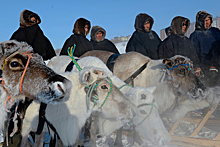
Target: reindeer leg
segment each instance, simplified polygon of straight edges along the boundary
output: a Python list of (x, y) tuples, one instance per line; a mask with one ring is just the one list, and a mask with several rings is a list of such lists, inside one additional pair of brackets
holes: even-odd
[(115, 144), (114, 142), (114, 147), (123, 147), (122, 140), (122, 128), (123, 130), (122, 126), (121, 128), (117, 130)]
[(44, 141), (44, 137), (46, 132), (43, 132), (39, 135), (35, 135), (35, 142), (34, 146), (37, 147), (43, 147)]
[(23, 136), (21, 142), (20, 147), (32, 147), (32, 143), (29, 141), (28, 136)]
[(59, 140), (58, 138), (57, 142), (56, 147), (63, 147), (64, 146), (60, 138)]
[(144, 142), (141, 138), (138, 132), (136, 130), (134, 125), (133, 128), (133, 142), (135, 142), (139, 144), (137, 145), (142, 145)]
[(84, 142), (82, 143), (89, 142), (91, 137), (90, 135), (91, 121), (91, 117), (89, 117), (86, 122), (85, 126), (84, 137)]
[(96, 147), (96, 137), (98, 125), (98, 119), (97, 121), (96, 117), (92, 117), (93, 119), (93, 121), (91, 123), (91, 128), (90, 132), (91, 138), (90, 146), (92, 147)]

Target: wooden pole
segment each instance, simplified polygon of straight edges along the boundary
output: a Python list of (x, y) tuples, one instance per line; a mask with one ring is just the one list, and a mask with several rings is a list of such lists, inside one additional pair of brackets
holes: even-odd
[(196, 136), (205, 124), (211, 115), (215, 110), (215, 109), (212, 110), (207, 112), (207, 113), (203, 119), (194, 131), (191, 135), (191, 137), (194, 136)]
[(169, 132), (171, 135), (173, 133), (178, 126), (181, 121), (183, 117), (180, 117), (175, 123)]
[(220, 131), (217, 136), (216, 136), (214, 140), (220, 140)]
[(190, 144), (202, 146), (213, 147), (220, 147), (220, 141), (218, 140), (211, 140), (199, 138), (188, 137), (184, 136), (177, 136), (171, 135), (172, 137), (172, 141), (180, 142), (184, 143), (188, 143)]

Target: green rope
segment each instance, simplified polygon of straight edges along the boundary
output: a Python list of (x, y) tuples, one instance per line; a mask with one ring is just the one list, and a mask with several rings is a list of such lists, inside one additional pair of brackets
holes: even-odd
[(118, 88), (120, 89), (124, 87), (125, 86), (129, 86), (133, 88), (133, 86), (129, 84), (125, 84), (120, 87)]
[[(90, 108), (89, 106), (90, 104), (90, 100), (92, 93), (93, 89), (94, 91), (95, 89), (98, 85), (104, 78), (103, 79), (95, 81), (94, 83), (88, 86), (85, 86), (89, 88), (89, 89), (86, 95), (87, 113)], [(110, 89), (105, 99), (99, 108), (100, 109), (102, 108), (108, 98), (110, 93), (111, 93), (112, 89), (113, 85), (112, 87), (112, 82), (110, 78), (108, 76), (107, 78), (110, 82)], [(99, 99), (97, 95), (93, 96), (94, 100), (95, 98), (94, 102), (94, 106), (97, 105), (97, 102)]]
[(112, 86), (112, 82), (110, 78), (108, 76), (107, 78), (110, 82), (110, 89), (105, 99), (99, 108), (101, 109), (105, 103), (107, 99), (108, 98), (110, 93), (111, 93), (113, 85)]
[(86, 86), (89, 88), (87, 93), (86, 94), (86, 99), (87, 113), (88, 111), (89, 109), (90, 111), (90, 100), (92, 93), (92, 92), (94, 88), (95, 86), (96, 88), (97, 83), (95, 82), (89, 86)]
[(137, 126), (144, 122), (149, 116), (151, 113), (153, 109), (154, 106), (157, 110), (157, 108), (154, 103), (154, 102), (148, 104), (151, 105), (151, 109), (150, 112), (141, 122), (137, 124)]
[[(70, 46), (67, 50), (68, 54), (70, 58), (71, 58), (73, 62), (76, 66), (79, 71), (83, 70), (82, 69), (76, 61), (73, 55), (76, 45), (74, 43), (74, 47), (72, 46), (70, 50)], [(72, 51), (72, 49), (73, 49), (73, 50)]]

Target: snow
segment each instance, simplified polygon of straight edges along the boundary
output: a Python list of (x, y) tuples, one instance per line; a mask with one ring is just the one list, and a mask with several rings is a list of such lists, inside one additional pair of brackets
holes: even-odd
[(125, 49), (126, 49), (127, 42), (118, 42), (120, 43), (115, 43), (115, 45), (118, 50), (120, 54), (125, 53)]

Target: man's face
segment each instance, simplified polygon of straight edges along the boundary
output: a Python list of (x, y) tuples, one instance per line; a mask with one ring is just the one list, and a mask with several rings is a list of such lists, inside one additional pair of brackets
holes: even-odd
[(182, 25), (182, 33), (185, 34), (187, 26), (186, 22), (185, 21)]
[(36, 21), (35, 17), (31, 17), (31, 21), (36, 22)]
[(97, 41), (100, 41), (102, 38), (102, 32), (98, 32), (96, 35)]
[(88, 34), (89, 32), (89, 26), (87, 25), (85, 25), (85, 33)]
[(205, 20), (205, 27), (208, 28), (209, 28), (211, 24), (211, 20), (208, 16)]
[(145, 31), (149, 32), (150, 30), (150, 22), (148, 20), (147, 23), (146, 21), (144, 25)]

